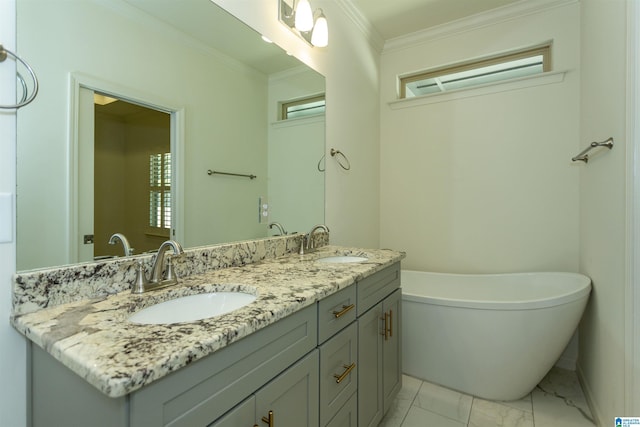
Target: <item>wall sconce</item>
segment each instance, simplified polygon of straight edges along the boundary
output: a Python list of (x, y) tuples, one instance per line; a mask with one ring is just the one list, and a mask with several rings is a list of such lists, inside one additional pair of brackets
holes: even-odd
[(293, 32), (313, 46), (320, 47), (326, 47), (328, 44), (328, 26), (326, 18), (321, 9), (312, 10), (309, 0), (292, 0), (292, 6), (287, 1), (289, 0), (279, 0), (279, 20)]

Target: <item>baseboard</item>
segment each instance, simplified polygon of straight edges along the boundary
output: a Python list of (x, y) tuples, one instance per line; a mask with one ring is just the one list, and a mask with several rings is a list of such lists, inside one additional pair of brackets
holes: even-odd
[(598, 427), (608, 426), (612, 423), (604, 423), (602, 416), (595, 402), (593, 397), (593, 393), (588, 383), (585, 379), (583, 372), (579, 364), (577, 364), (575, 371), (578, 379), (581, 386), (591, 413), (593, 419)]

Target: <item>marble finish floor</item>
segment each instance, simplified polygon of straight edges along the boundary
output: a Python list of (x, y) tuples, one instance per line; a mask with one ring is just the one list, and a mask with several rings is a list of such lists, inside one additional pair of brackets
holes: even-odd
[(575, 372), (557, 368), (553, 369), (530, 394), (521, 400), (509, 402), (495, 402), (473, 397), (407, 376), (403, 376), (403, 386), (386, 417), (382, 421), (379, 427), (561, 427), (590, 427), (595, 425)]

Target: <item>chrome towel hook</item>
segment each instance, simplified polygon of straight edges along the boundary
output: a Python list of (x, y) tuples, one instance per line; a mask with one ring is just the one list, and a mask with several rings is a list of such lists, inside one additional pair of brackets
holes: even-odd
[(0, 105), (0, 109), (16, 109), (24, 106), (28, 104), (34, 100), (38, 92), (38, 81), (35, 73), (33, 69), (22, 59), (14, 53), (6, 49), (0, 44), (0, 62), (3, 62), (9, 56), (13, 58), (16, 61), (20, 62), (28, 71), (33, 81), (33, 90), (32, 94), (28, 97), (26, 97), (26, 84), (24, 80), (20, 74), (18, 74), (18, 78), (25, 93), (21, 101), (15, 104), (11, 105)]
[(330, 155), (335, 158), (338, 164), (345, 170), (350, 170), (351, 166), (349, 161), (345, 154), (338, 150), (332, 148), (330, 151)]

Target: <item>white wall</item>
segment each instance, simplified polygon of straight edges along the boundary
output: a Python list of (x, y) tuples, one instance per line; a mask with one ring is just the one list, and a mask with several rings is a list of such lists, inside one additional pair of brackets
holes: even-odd
[[(306, 67), (273, 75), (269, 77), (268, 129), (268, 182), (269, 222), (280, 222), (288, 233), (299, 232), (308, 232), (313, 226), (324, 222), (324, 173), (318, 170), (318, 164), (325, 151), (325, 115), (287, 120), (280, 120), (279, 103), (290, 101), (325, 93), (325, 78)], [(272, 230), (270, 234), (276, 234), (278, 230)]]
[[(408, 251), (403, 268), (432, 271), (468, 273), (559, 270), (578, 271), (578, 167), (570, 160), (579, 150), (579, 4), (569, 3), (562, 6), (524, 15), (508, 15), (508, 20), (488, 15), (481, 21), (474, 20), (470, 26), (455, 25), (463, 29), (427, 33), (424, 38), (403, 44), (398, 41), (383, 53), (381, 67), (381, 246)], [(400, 75), (541, 44), (552, 40), (552, 69), (566, 71), (563, 82), (513, 90), (497, 87), (493, 93), (481, 95), (475, 91), (463, 99), (433, 98), (433, 103), (388, 105), (397, 98), (397, 79)]]
[[(351, 21), (340, 0), (320, 0), (312, 2), (314, 7), (322, 7), (329, 24), (329, 46), (325, 49), (311, 48), (277, 21), (278, 0), (213, 0), (218, 4), (269, 38), (326, 77), (327, 110), (326, 115), (326, 150), (327, 158), (325, 180), (326, 202), (325, 221), (331, 231), (331, 243), (364, 247), (379, 247), (379, 129), (377, 125), (379, 119), (378, 54), (366, 39), (360, 28)], [(341, 150), (349, 157), (352, 167), (348, 172), (342, 170), (327, 154), (332, 147)]]
[(615, 145), (611, 151), (605, 151), (592, 158), (588, 165), (581, 166), (580, 181), (580, 270), (592, 278), (593, 291), (581, 325), (580, 355), (578, 371), (594, 413), (603, 426), (610, 424), (615, 416), (638, 416), (634, 413), (625, 413), (625, 362), (628, 355), (625, 342), (626, 238), (626, 131), (627, 85), (626, 66), (627, 44), (626, 36), (627, 2), (623, 0), (583, 0), (581, 19), (581, 74), (581, 145), (614, 137)]
[[(0, 390), (0, 419), (3, 425), (9, 427), (20, 427), (26, 425), (26, 341), (10, 326), (8, 321), (11, 310), (11, 290), (12, 276), (15, 270), (15, 238), (13, 241), (0, 243), (0, 376), (2, 383)], [(10, 193), (15, 198), (15, 159), (16, 137), (15, 114), (13, 110), (0, 110), (0, 193)], [(6, 48), (19, 54), (16, 48), (15, 37), (15, 0), (2, 0), (0, 4), (0, 42)], [(12, 100), (11, 94), (15, 93), (15, 72), (12, 59), (0, 63), (0, 104), (9, 104)], [(14, 219), (1, 217), (0, 228), (4, 230), (11, 229), (15, 237)]]
[[(20, 187), (18, 233), (21, 242), (38, 242), (38, 245), (18, 245), (19, 269), (65, 264), (72, 261), (69, 245), (69, 170), (71, 163), (69, 136), (69, 73), (82, 73), (124, 90), (132, 98), (151, 98), (171, 107), (184, 109), (185, 161), (190, 167), (184, 169), (184, 198), (191, 206), (184, 215), (185, 233), (178, 238), (186, 246), (266, 236), (266, 226), (257, 223), (256, 214), (258, 196), (266, 193), (266, 146), (267, 76), (227, 59), (170, 28), (133, 11), (117, 2), (72, 1), (58, 2), (32, 0), (18, 4), (18, 39), (21, 53), (33, 59), (32, 65), (40, 75), (41, 90), (35, 102), (17, 117), (20, 137), (18, 179)], [(256, 174), (259, 179), (252, 181), (207, 176), (208, 168)], [(230, 237), (231, 230), (242, 230), (245, 235)], [(43, 211), (47, 213), (47, 223), (56, 226), (42, 226)], [(124, 66), (134, 60), (138, 67)]]

